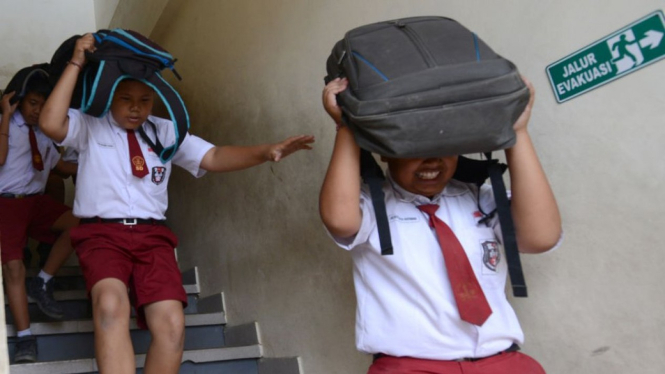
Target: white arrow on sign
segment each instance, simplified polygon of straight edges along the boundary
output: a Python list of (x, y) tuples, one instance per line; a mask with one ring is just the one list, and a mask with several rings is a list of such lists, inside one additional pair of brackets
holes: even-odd
[(640, 46), (643, 48), (650, 46), (650, 49), (653, 49), (657, 47), (660, 43), (663, 37), (663, 33), (654, 30), (650, 30), (645, 33), (645, 37), (639, 41)]

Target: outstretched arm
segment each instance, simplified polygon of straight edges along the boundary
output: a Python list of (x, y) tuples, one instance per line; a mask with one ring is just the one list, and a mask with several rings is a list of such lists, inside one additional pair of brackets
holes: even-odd
[(0, 103), (0, 107), (2, 114), (2, 118), (0, 122), (0, 166), (3, 166), (6, 162), (8, 153), (9, 143), (9, 124), (12, 117), (18, 105), (18, 102), (11, 106), (10, 100), (15, 94), (15, 92), (3, 95)]
[[(360, 151), (349, 128), (342, 125), (338, 130), (329, 166), (320, 192), (319, 205), (320, 213), (323, 223), (332, 235), (341, 238), (348, 238), (357, 234), (360, 228), (362, 217), (360, 206)], [(341, 124), (341, 111), (336, 102), (336, 95), (348, 87), (348, 80), (339, 78), (330, 82), (323, 90), (323, 104), (325, 109), (337, 124)]]
[(217, 146), (209, 150), (205, 155), (201, 162), (201, 168), (208, 171), (219, 172), (224, 172), (240, 170), (261, 164), (268, 161), (272, 161), (277, 162), (291, 154), (299, 150), (308, 149), (312, 149), (310, 144), (314, 142), (314, 136), (302, 135), (289, 138), (279, 143), (248, 146)]
[(40, 115), (39, 124), (42, 131), (53, 140), (57, 142), (62, 142), (67, 135), (69, 122), (67, 114), (73, 93), (78, 77), (80, 71), (86, 62), (85, 51), (94, 51), (94, 37), (90, 34), (86, 34), (76, 42), (75, 50), (70, 61), (66, 66), (58, 82), (43, 107)]
[(535, 97), (535, 92), (531, 83), (523, 77), (530, 91), (530, 100), (524, 111), (515, 124), (514, 128), (517, 138), (516, 144), (511, 148), (506, 150), (507, 161), (509, 165), (512, 195), (511, 208), (515, 226), (519, 250), (525, 253), (539, 253), (551, 249), (559, 240), (561, 233), (561, 219), (556, 200), (541, 165), (527, 130), (527, 126)]

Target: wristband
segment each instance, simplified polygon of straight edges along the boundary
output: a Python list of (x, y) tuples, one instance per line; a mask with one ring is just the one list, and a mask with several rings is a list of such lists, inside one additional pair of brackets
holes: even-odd
[(73, 65), (77, 67), (81, 70), (83, 70), (83, 66), (79, 63), (72, 60), (69, 60), (68, 63), (69, 64)]

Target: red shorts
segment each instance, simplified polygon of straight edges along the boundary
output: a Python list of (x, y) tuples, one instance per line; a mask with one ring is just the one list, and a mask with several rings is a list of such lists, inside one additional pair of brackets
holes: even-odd
[(488, 374), (545, 374), (544, 370), (538, 362), (529, 356), (519, 352), (504, 352), (496, 355), (474, 361), (446, 361), (419, 359), (407, 357), (400, 357), (384, 356), (374, 361), (367, 374)]
[(0, 197), (0, 233), (1, 263), (5, 264), (13, 260), (23, 260), (23, 251), (27, 243), (27, 237), (51, 244), (57, 239), (60, 233), (52, 231), (53, 224), (65, 213), (72, 209), (46, 195), (35, 195), (23, 198), (6, 198)]
[(117, 223), (94, 223), (80, 225), (70, 231), (72, 244), (75, 248), (86, 283), (88, 294), (96, 283), (105, 278), (113, 278), (121, 280), (128, 288), (131, 303), (137, 311), (137, 322), (140, 328), (147, 329), (143, 306), (154, 302), (168, 300), (179, 300), (185, 308), (187, 304), (187, 297), (182, 284), (182, 277), (175, 258), (174, 248), (177, 244), (177, 238), (168, 227), (161, 225), (147, 225), (141, 224), (129, 226)]

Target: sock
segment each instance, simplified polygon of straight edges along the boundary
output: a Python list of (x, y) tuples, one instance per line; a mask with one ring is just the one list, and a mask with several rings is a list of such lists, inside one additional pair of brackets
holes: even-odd
[(28, 329), (20, 331), (17, 332), (17, 337), (19, 338), (32, 335), (31, 332), (30, 328), (28, 328)]
[(42, 269), (38, 275), (38, 276), (44, 280), (44, 282), (43, 289), (46, 290), (46, 284), (53, 276), (46, 273), (45, 273)]

